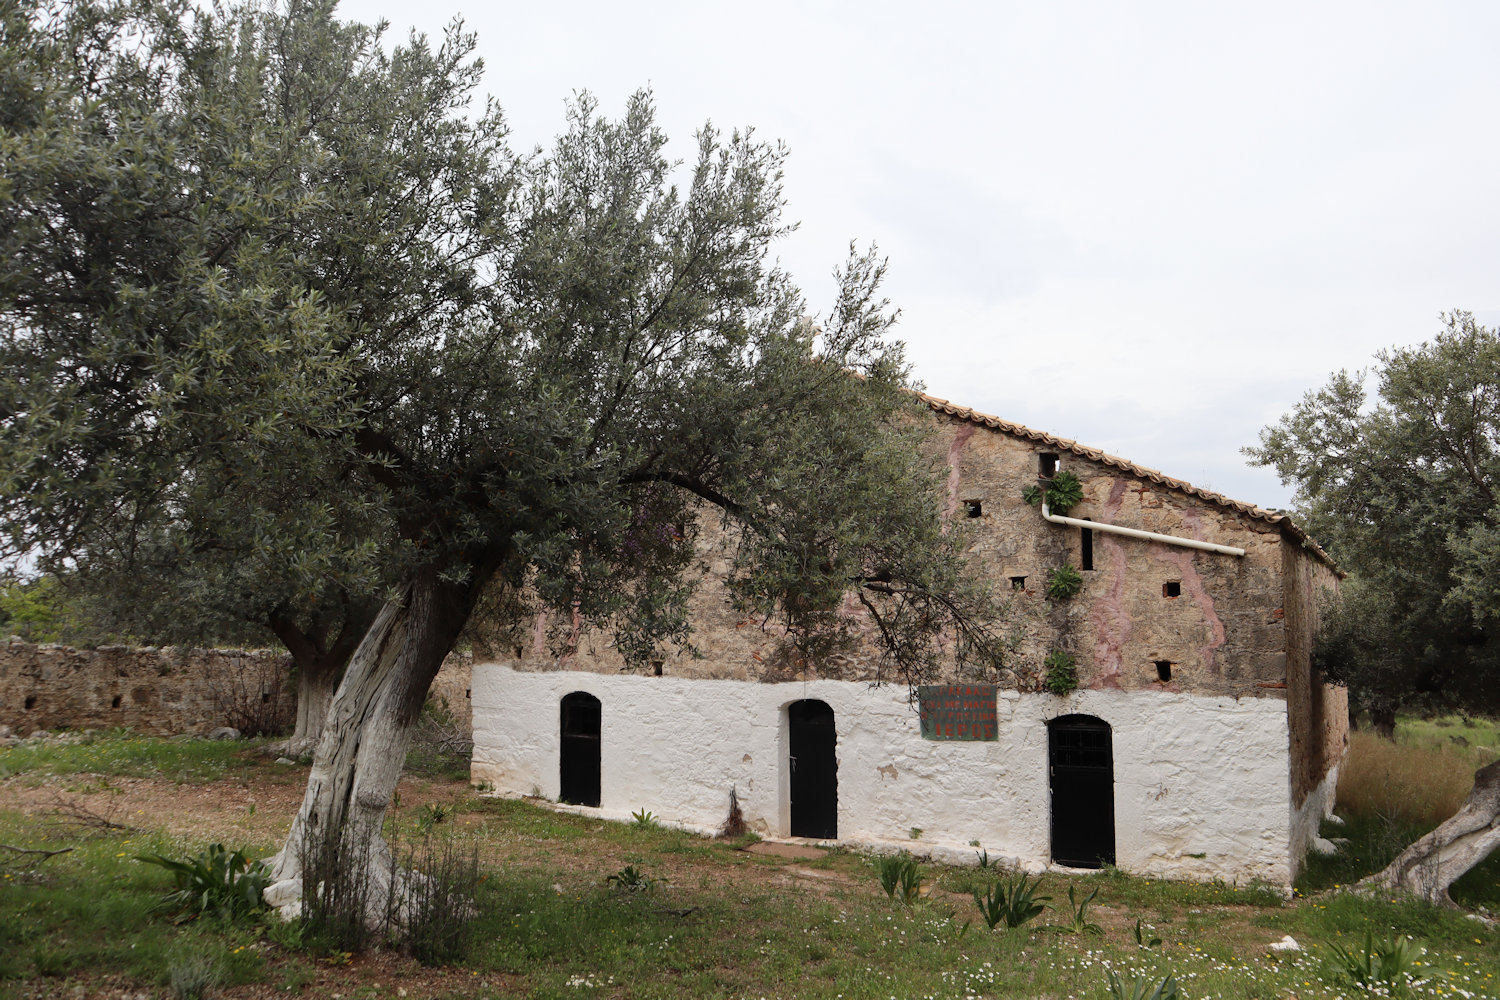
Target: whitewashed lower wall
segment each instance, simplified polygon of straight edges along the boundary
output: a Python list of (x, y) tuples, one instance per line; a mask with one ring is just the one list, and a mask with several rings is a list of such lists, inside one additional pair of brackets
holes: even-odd
[[(1309, 793), (1301, 806), (1292, 810), (1291, 841), (1292, 874), (1294, 878), (1300, 869), (1302, 861), (1310, 851), (1319, 849), (1319, 832), (1323, 819), (1333, 817), (1340, 767), (1336, 765), (1325, 774), (1320, 784)], [(1320, 849), (1328, 851), (1333, 849), (1331, 844), (1323, 842)]]
[(1161, 877), (1290, 883), (1293, 873), (1286, 703), (1272, 698), (1237, 699), (1157, 692), (1079, 691), (1066, 697), (999, 692), (999, 740), (991, 742), (924, 741), (904, 686), (871, 687), (859, 682), (819, 681), (779, 684), (558, 671), (534, 673), (488, 663), (473, 670), (474, 782), (486, 782), (502, 795), (559, 795), (559, 703), (564, 694), (584, 690), (602, 701), (601, 806), (584, 812), (624, 820), (643, 808), (666, 822), (709, 833), (725, 822), (731, 786), (751, 827), (774, 837), (788, 834), (786, 705), (803, 698), (821, 699), (834, 710), (837, 733), (839, 840), (879, 847), (906, 847), (949, 860), (973, 860), (972, 842), (1035, 871), (1050, 864), (1047, 719), (1074, 713), (1096, 716), (1112, 726), (1117, 864), (1128, 872)]

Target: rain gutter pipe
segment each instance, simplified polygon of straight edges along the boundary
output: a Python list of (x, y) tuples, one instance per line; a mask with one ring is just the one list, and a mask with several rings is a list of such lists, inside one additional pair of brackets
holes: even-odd
[(1041, 490), (1042, 495), (1041, 512), (1045, 520), (1055, 524), (1073, 526), (1145, 540), (1240, 557), (1246, 556), (1246, 550), (1241, 548), (1105, 523), (1051, 514), (1046, 499), (1046, 484), (1042, 483)]

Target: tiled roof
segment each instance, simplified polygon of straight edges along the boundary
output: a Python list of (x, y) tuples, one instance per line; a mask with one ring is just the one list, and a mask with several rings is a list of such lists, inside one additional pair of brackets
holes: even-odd
[(1342, 572), (1326, 551), (1285, 513), (1269, 510), (1196, 487), (1189, 483), (1088, 446), (969, 408), (923, 393), (917, 393), (935, 412), (1036, 442), (1118, 469), (1128, 474), (1276, 526), (1342, 576)]

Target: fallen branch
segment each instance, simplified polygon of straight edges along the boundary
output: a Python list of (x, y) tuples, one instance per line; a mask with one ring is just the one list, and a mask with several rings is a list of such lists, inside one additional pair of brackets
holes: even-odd
[(1452, 883), (1500, 847), (1500, 760), (1476, 771), (1474, 788), (1456, 814), (1406, 849), (1382, 871), (1367, 877), (1352, 888), (1363, 892), (1396, 890), (1407, 892), (1437, 906), (1455, 907), (1448, 892)]
[(96, 812), (77, 800), (65, 799), (60, 793), (53, 797), (52, 808), (53, 815), (69, 825), (106, 831), (138, 832), (138, 829), (127, 824), (116, 822), (113, 818), (115, 810), (113, 807), (104, 813)]
[[(39, 860), (43, 862), (54, 856), (71, 852), (75, 848), (69, 847), (56, 850), (34, 849), (23, 848), (8, 844), (0, 844), (0, 847), (11, 851), (17, 855), (24, 856), (34, 855), (39, 856)], [(11, 859), (11, 864), (19, 864), (21, 857)]]

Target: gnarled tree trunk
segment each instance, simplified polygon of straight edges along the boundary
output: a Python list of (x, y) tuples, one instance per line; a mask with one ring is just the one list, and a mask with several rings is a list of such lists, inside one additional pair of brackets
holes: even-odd
[(283, 606), (272, 612), (266, 621), (269, 627), (291, 654), (296, 688), (296, 720), (292, 737), (267, 747), (268, 752), (297, 756), (312, 752), (320, 739), (324, 722), (347, 663), (374, 621), (379, 606), (366, 601), (354, 601), (343, 595), (332, 608), (313, 616), (304, 626)]
[(1364, 879), (1355, 886), (1355, 890), (1396, 889), (1413, 894), (1435, 905), (1455, 906), (1448, 893), (1451, 884), (1500, 847), (1500, 760), (1476, 771), (1474, 787), (1457, 813), (1406, 849), (1385, 869)]
[(295, 756), (310, 752), (315, 748), (321, 736), (325, 720), (342, 676), (344, 662), (314, 662), (306, 665), (296, 664), (296, 720), (293, 734), (285, 743), (277, 748), (279, 752)]
[(305, 796), (281, 852), (272, 861), (272, 882), (264, 897), (287, 918), (300, 912), (308, 861), (329, 850), (342, 863), (360, 864), (366, 899), (366, 922), (374, 927), (385, 919), (387, 901), (401, 896), (394, 859), (381, 834), (383, 818), (400, 776), (411, 735), (431, 683), (472, 608), (471, 587), (446, 583), (429, 571), (408, 582), (401, 595), (385, 604), (353, 654), (328, 711), (316, 749)]

